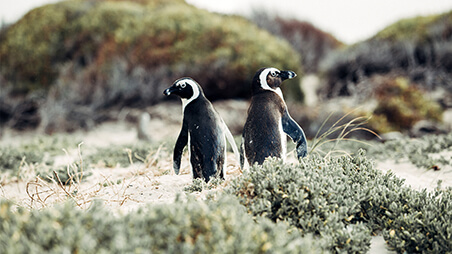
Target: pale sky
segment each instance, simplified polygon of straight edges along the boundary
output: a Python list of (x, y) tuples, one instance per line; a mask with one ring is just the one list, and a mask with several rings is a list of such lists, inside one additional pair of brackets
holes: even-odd
[[(352, 43), (366, 39), (385, 27), (402, 18), (407, 18), (422, 15), (438, 14), (452, 10), (452, 0), (229, 0), (225, 1), (203, 0), (185, 0), (188, 2), (200, 8), (204, 8), (212, 11), (230, 14), (248, 14), (254, 9), (263, 9), (270, 13), (274, 13), (283, 16), (311, 22), (314, 25), (323, 30), (332, 34), (340, 40), (346, 43)], [(58, 2), (58, 0), (0, 0), (0, 21), (7, 23), (14, 22), (33, 8), (49, 3)]]

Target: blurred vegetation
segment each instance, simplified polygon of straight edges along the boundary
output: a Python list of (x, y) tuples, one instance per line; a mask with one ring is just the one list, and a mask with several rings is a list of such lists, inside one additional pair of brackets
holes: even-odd
[[(48, 87), (54, 84), (56, 79), (71, 78), (70, 74), (76, 75), (78, 70), (84, 71), (85, 90), (100, 84), (114, 86), (108, 78), (112, 75), (118, 75), (114, 70), (115, 61), (119, 61), (129, 73), (140, 67), (151, 71), (160, 66), (166, 66), (169, 72), (179, 72), (182, 68), (186, 75), (192, 76), (205, 86), (206, 94), (211, 97), (244, 96), (248, 91), (239, 84), (249, 84), (248, 79), (260, 67), (272, 64), (280, 68), (290, 68), (299, 71), (297, 59), (291, 56), (298, 56), (287, 43), (275, 39), (269, 34), (258, 29), (244, 19), (236, 16), (223, 16), (194, 8), (183, 1), (67, 1), (38, 8), (32, 11), (7, 30), (5, 38), (1, 45), (0, 55), (3, 59), (3, 75), (18, 89), (30, 90), (36, 87)], [(69, 73), (62, 73), (60, 66), (70, 62)], [(222, 82), (224, 86), (211, 87), (215, 82)], [(149, 87), (157, 86), (149, 79)], [(170, 80), (176, 78), (170, 75)]]
[(0, 253), (63, 253), (67, 252), (76, 253), (121, 253), (326, 253), (321, 242), (315, 240), (311, 237), (300, 238), (299, 232), (289, 230), (287, 225), (281, 223), (276, 224), (265, 218), (252, 218), (234, 197), (224, 197), (216, 202), (198, 201), (192, 198), (186, 201), (177, 200), (171, 204), (153, 204), (125, 214), (116, 214), (96, 201), (87, 211), (82, 211), (69, 202), (52, 208), (30, 211), (21, 207), (16, 212), (11, 203), (0, 199)]
[[(147, 142), (135, 142), (134, 144), (122, 145), (118, 145), (111, 147), (85, 147), (80, 145), (83, 143), (74, 138), (66, 135), (58, 134), (51, 136), (40, 136), (31, 139), (26, 142), (14, 145), (0, 145), (0, 184), (18, 180), (30, 180), (38, 176), (45, 180), (50, 179), (55, 179), (54, 171), (58, 174), (61, 181), (65, 184), (69, 178), (69, 174), (83, 170), (91, 169), (95, 166), (113, 168), (118, 166), (127, 167), (134, 163), (140, 163), (144, 164), (148, 167), (156, 165), (162, 159), (157, 156), (162, 156), (162, 151), (165, 151), (165, 155), (169, 156), (166, 152), (165, 143), (164, 145), (156, 143), (150, 144)], [(59, 156), (66, 156), (71, 161), (66, 164), (55, 164), (55, 158)]]
[(369, 39), (335, 51), (328, 55), (321, 63), (320, 72), (324, 81), (324, 86), (319, 90), (319, 94), (322, 99), (327, 99), (344, 97), (355, 101), (355, 105), (364, 105), (367, 111), (366, 116), (373, 115), (369, 122), (369, 127), (380, 134), (395, 131), (414, 134), (416, 124), (426, 120), (437, 125), (440, 133), (446, 131), (440, 124), (443, 120), (443, 110), (452, 107), (452, 47), (452, 11), (442, 14), (401, 20), (387, 27)]
[(444, 14), (440, 15), (420, 16), (401, 20), (385, 28), (374, 36), (373, 39), (379, 39), (397, 41), (415, 39), (421, 42), (426, 42), (450, 38), (452, 35), (452, 10)]
[[(39, 127), (47, 133), (91, 128), (102, 121), (117, 120), (117, 112), (125, 107), (145, 107), (163, 100), (162, 91), (180, 76), (191, 76), (200, 83), (209, 99), (246, 98), (250, 96), (250, 81), (256, 70), (264, 66), (294, 70), (301, 79), (304, 72), (320, 75), (324, 84), (317, 92), (321, 99), (352, 96), (359, 98), (354, 106), (377, 99), (378, 108), (365, 114), (375, 113), (369, 126), (380, 133), (391, 131), (405, 131), (418, 121), (426, 119), (441, 121), (441, 110), (437, 108), (436, 102), (443, 108), (452, 107), (452, 11), (443, 14), (402, 20), (384, 29), (368, 40), (348, 46), (309, 23), (255, 11), (248, 20), (242, 17), (216, 14), (195, 8), (181, 0), (164, 1), (158, 0), (106, 0), (100, 1), (70, 0), (40, 7), (31, 11), (16, 23), (5, 27), (0, 32), (0, 125), (22, 130)], [(377, 95), (381, 85), (376, 76), (386, 78), (385, 84), (397, 86), (401, 78), (406, 80), (409, 87), (397, 96), (393, 94)], [(283, 85), (284, 94), (292, 103), (303, 102), (303, 95), (300, 89), (298, 78)], [(307, 129), (318, 127), (315, 121), (322, 117), (311, 112), (303, 113), (292, 111), (297, 120), (308, 118)], [(420, 94), (433, 92), (437, 93), (430, 101)]]
[(118, 167), (116, 166), (126, 167), (134, 163), (145, 163), (149, 155), (157, 149), (154, 144), (153, 146), (146, 142), (138, 142), (138, 143), (127, 145), (110, 146), (110, 147), (97, 148), (95, 152), (91, 154), (86, 157), (86, 161), (89, 163), (96, 164), (111, 168)]
[[(322, 62), (322, 73), (326, 80), (327, 85), (322, 94), (326, 97), (355, 95), (360, 92), (360, 87), (369, 85), (368, 78), (376, 74), (384, 75), (389, 74), (395, 74), (406, 77), (428, 91), (439, 89), (444, 90), (445, 95), (443, 99), (452, 95), (452, 11), (443, 14), (426, 17), (420, 17), (402, 20), (384, 29), (375, 36), (367, 40), (337, 51)], [(451, 103), (446, 101), (442, 103)]]
[(425, 92), (414, 85), (408, 79), (401, 77), (393, 79), (389, 78), (384, 78), (377, 84), (374, 92), (377, 103), (376, 107), (373, 111), (368, 113), (371, 117), (369, 120), (368, 127), (380, 133), (385, 133), (393, 131), (408, 131), (417, 122), (424, 119), (432, 120), (436, 122), (441, 122), (443, 110), (438, 103), (428, 99), (425, 95)]
[[(203, 86), (207, 97), (211, 99), (246, 97), (250, 95), (250, 80), (259, 68), (267, 66), (293, 70), (301, 77), (302, 73), (299, 54), (284, 40), (275, 37), (241, 17), (220, 15), (198, 9), (182, 1), (160, 1), (154, 0), (132, 1), (96, 1), (70, 0), (44, 6), (32, 10), (16, 23), (3, 30), (0, 39), (1, 77), (4, 102), (0, 110), (5, 121), (12, 120), (11, 127), (16, 123), (14, 117), (19, 113), (18, 104), (37, 104), (33, 109), (40, 119), (31, 123), (31, 127), (42, 125), (48, 134), (59, 128), (69, 131), (79, 127), (89, 128), (98, 122), (108, 120), (107, 110), (127, 106), (140, 107), (153, 104), (163, 99), (162, 91), (180, 76), (191, 76)], [(302, 95), (296, 79), (283, 86), (288, 90), (287, 97), (300, 100)], [(45, 90), (36, 96), (37, 90)]]
[(288, 41), (293, 48), (300, 54), (300, 61), (306, 73), (315, 73), (319, 71), (319, 64), (328, 54), (337, 49), (344, 47), (344, 44), (331, 35), (317, 28), (309, 22), (301, 21), (294, 19), (288, 19), (278, 16), (274, 16), (264, 11), (256, 10), (251, 15), (250, 20), (260, 27), (268, 31), (272, 34)]
[[(64, 155), (63, 149), (66, 149), (77, 146), (73, 139), (63, 135), (56, 135), (51, 137), (43, 136), (39, 136), (31, 139), (23, 143), (12, 145), (10, 144), (0, 145), (0, 183), (18, 180), (29, 180), (37, 175), (52, 175), (53, 166), (55, 160), (55, 156)], [(59, 168), (57, 171), (61, 171)]]

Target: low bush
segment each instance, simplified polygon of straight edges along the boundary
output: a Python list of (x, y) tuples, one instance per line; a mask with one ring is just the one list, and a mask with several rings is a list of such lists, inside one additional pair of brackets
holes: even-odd
[(11, 181), (24, 180), (29, 180), (38, 175), (45, 176), (52, 175), (52, 166), (54, 160), (46, 150), (36, 149), (32, 143), (30, 146), (25, 145), (17, 147), (11, 146), (0, 146), (0, 185)]
[(0, 172), (11, 171), (17, 171), (22, 163), (36, 164), (39, 163), (46, 162), (44, 158), (44, 152), (40, 150), (26, 150), (19, 148), (8, 146), (5, 147), (1, 146), (0, 149)]
[(53, 177), (53, 171), (62, 172), (61, 177), (65, 179), (64, 173), (66, 170), (61, 167), (54, 167), (55, 156), (64, 155), (63, 149), (67, 149), (78, 146), (73, 139), (63, 135), (56, 135), (54, 136), (40, 136), (31, 139), (26, 142), (22, 142), (14, 145), (0, 145), (0, 183), (12, 180), (28, 180), (38, 175), (47, 178), (47, 176)]
[(451, 253), (452, 249), (452, 223), (452, 187), (445, 190), (437, 190), (431, 193), (424, 190), (420, 192), (412, 190), (404, 190), (394, 202), (390, 203), (387, 209), (387, 215), (386, 226), (383, 235), (388, 244), (399, 253)]
[(204, 190), (210, 190), (214, 189), (218, 187), (224, 182), (222, 179), (218, 178), (212, 178), (207, 184), (203, 179), (199, 178), (195, 178), (197, 179), (193, 179), (192, 183), (184, 188), (184, 191), (188, 193), (196, 192), (200, 192)]
[(71, 203), (49, 209), (30, 211), (20, 208), (14, 213), (10, 202), (0, 201), (0, 253), (61, 253), (65, 252), (78, 253), (319, 253), (326, 252), (320, 247), (321, 242), (315, 241), (311, 236), (301, 238), (298, 232), (291, 230), (282, 223), (275, 224), (264, 218), (253, 219), (234, 198), (225, 197), (215, 202), (196, 201), (191, 199), (185, 202), (176, 200), (174, 204), (154, 205), (124, 214), (115, 214), (98, 204), (94, 204), (91, 208), (85, 211), (75, 208)]
[(338, 142), (326, 142), (321, 145), (322, 154), (326, 154), (331, 151), (336, 151), (337, 153), (346, 154), (354, 156), (359, 149), (365, 150), (367, 158), (380, 161), (393, 160), (397, 163), (407, 161), (419, 168), (430, 169), (441, 169), (443, 166), (452, 165), (452, 157), (447, 153), (452, 151), (452, 133), (447, 134), (431, 135), (415, 138), (406, 137), (392, 140), (388, 140), (383, 143), (375, 140), (362, 141), (350, 139), (343, 139)]
[(377, 107), (370, 113), (372, 116), (369, 121), (368, 126), (372, 129), (379, 133), (384, 133), (394, 131), (408, 131), (417, 122), (421, 120), (428, 120), (436, 122), (441, 122), (443, 110), (439, 104), (425, 97), (425, 91), (420, 89), (414, 84), (405, 78), (401, 77), (393, 78), (382, 77), (374, 82), (374, 96), (377, 101)]
[[(437, 253), (449, 251), (451, 246), (450, 224), (439, 228), (438, 221), (451, 221), (452, 212), (444, 210), (451, 205), (450, 190), (439, 191), (434, 195), (428, 195), (403, 186), (403, 181), (396, 177), (391, 173), (384, 174), (375, 168), (372, 162), (365, 157), (363, 151), (352, 157), (345, 156), (326, 159), (315, 156), (311, 156), (301, 161), (299, 165), (288, 165), (276, 160), (266, 161), (263, 166), (255, 166), (234, 181), (228, 191), (239, 197), (241, 203), (246, 206), (249, 212), (256, 216), (263, 216), (276, 221), (283, 220), (296, 227), (303, 233), (313, 233), (327, 240), (327, 248), (334, 252), (362, 253), (369, 249), (370, 233), (382, 230), (395, 239), (387, 240), (391, 247), (398, 251), (415, 250), (426, 252), (433, 250)], [(403, 233), (412, 232), (421, 242), (405, 240), (414, 235)], [(433, 204), (437, 205), (422, 206), (422, 204)], [(438, 219), (428, 221), (429, 217)], [(421, 217), (420, 222), (414, 220)]]
[(407, 160), (418, 167), (427, 169), (436, 168), (440, 169), (444, 164), (444, 166), (452, 164), (452, 157), (442, 153), (445, 151), (452, 151), (452, 133), (448, 134), (440, 135), (430, 135), (414, 139), (407, 138), (395, 140), (390, 140), (382, 144), (375, 144), (372, 146), (365, 146), (366, 151), (367, 149), (370, 157), (380, 160), (389, 159), (393, 159), (399, 162), (403, 160)]

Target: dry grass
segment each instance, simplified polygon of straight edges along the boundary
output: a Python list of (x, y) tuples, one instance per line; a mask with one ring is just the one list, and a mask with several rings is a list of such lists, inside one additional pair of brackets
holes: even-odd
[[(359, 109), (355, 109), (346, 114), (339, 119), (322, 134), (322, 131), (326, 124), (333, 114), (333, 112), (327, 117), (318, 130), (312, 142), (311, 148), (308, 155), (315, 153), (327, 158), (336, 155), (344, 155), (351, 156), (348, 152), (337, 148), (339, 143), (342, 142), (347, 141), (359, 143), (366, 145), (371, 145), (364, 141), (357, 139), (348, 137), (354, 132), (361, 131), (369, 132), (379, 138), (381, 137), (375, 132), (365, 127), (371, 117), (356, 117), (351, 120), (347, 122), (343, 123), (346, 118)], [(329, 138), (330, 136), (338, 134), (336, 138)]]
[[(187, 152), (184, 156), (180, 176), (173, 175), (171, 154), (166, 148), (165, 144), (160, 145), (157, 149), (152, 150), (143, 158), (131, 149), (125, 148), (131, 165), (124, 167), (107, 168), (95, 164), (95, 168), (88, 169), (82, 155), (82, 142), (77, 147), (77, 155), (73, 162), (67, 164), (64, 174), (53, 171), (52, 175), (47, 177), (35, 176), (35, 168), (31, 165), (26, 166), (34, 178), (26, 183), (25, 190), (27, 197), (24, 205), (32, 209), (40, 209), (70, 200), (81, 209), (89, 208), (94, 200), (100, 200), (108, 206), (123, 208), (127, 210), (144, 203), (166, 201), (171, 202), (178, 193), (184, 193), (183, 188), (193, 183), (191, 179), (191, 171)], [(204, 188), (200, 191), (190, 193), (198, 198), (204, 198), (213, 192), (220, 190), (231, 181), (232, 176), (240, 175), (241, 171), (234, 156), (228, 156), (227, 179), (214, 188)], [(71, 157), (70, 153), (64, 150), (67, 157)]]
[[(112, 168), (105, 172), (98, 168), (90, 171), (96, 171), (97, 177), (91, 176), (85, 179), (85, 167), (81, 151), (82, 142), (78, 146), (78, 157), (76, 162), (68, 164), (66, 173), (69, 179), (63, 182), (57, 172), (53, 170), (53, 177), (49, 176), (45, 178), (37, 176), (26, 184), (26, 190), (29, 200), (28, 207), (39, 209), (68, 200), (72, 201), (80, 208), (88, 208), (91, 203), (96, 199), (100, 199), (107, 204), (115, 204), (122, 207), (128, 201), (139, 203), (144, 201), (136, 198), (135, 194), (128, 191), (131, 187), (139, 185), (154, 186), (158, 185), (159, 183), (156, 177), (164, 175), (169, 173), (171, 162), (164, 158), (169, 158), (168, 153), (162, 144), (156, 151), (152, 151), (144, 158), (140, 157), (128, 148), (128, 154), (130, 161), (130, 166), (126, 168)], [(139, 159), (142, 163), (134, 163), (132, 157)], [(68, 157), (69, 152), (65, 151)]]

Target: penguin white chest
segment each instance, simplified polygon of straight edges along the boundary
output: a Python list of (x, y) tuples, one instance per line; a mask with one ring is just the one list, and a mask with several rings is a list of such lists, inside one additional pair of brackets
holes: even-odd
[(285, 163), (286, 158), (287, 142), (287, 138), (285, 132), (283, 131), (282, 120), (282, 119), (279, 121), (278, 128), (281, 140), (281, 158)]
[(191, 163), (191, 134), (189, 130), (188, 134), (188, 138), (187, 143), (188, 147), (187, 145), (188, 155), (189, 160)]

